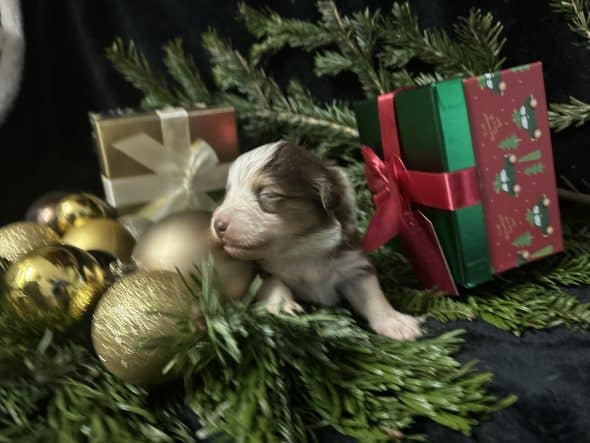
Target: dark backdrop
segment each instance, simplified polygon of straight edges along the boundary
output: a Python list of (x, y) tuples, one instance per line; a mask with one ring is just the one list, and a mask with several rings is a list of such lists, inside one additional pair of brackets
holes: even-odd
[[(24, 83), (14, 110), (0, 131), (1, 165), (0, 175), (1, 223), (20, 219), (34, 196), (51, 189), (68, 189), (101, 192), (97, 158), (92, 146), (87, 112), (137, 105), (140, 97), (111, 67), (103, 55), (105, 47), (117, 36), (134, 40), (156, 67), (161, 57), (160, 45), (172, 37), (181, 36), (205, 72), (208, 63), (200, 47), (200, 34), (210, 26), (232, 39), (236, 47), (245, 48), (250, 40), (242, 26), (235, 21), (236, 5), (234, 0), (22, 0), (27, 46), (27, 56)], [(517, 338), (480, 323), (464, 324), (468, 329), (468, 343), (460, 355), (461, 359), (482, 359), (481, 367), (497, 373), (493, 388), (499, 395), (516, 392), (522, 398), (516, 406), (500, 413), (493, 420), (477, 430), (475, 440), (491, 442), (590, 442), (590, 338), (588, 334), (574, 333), (563, 329), (533, 333)], [(507, 65), (516, 65), (540, 59), (544, 62), (548, 96), (551, 101), (563, 101), (570, 94), (589, 101), (590, 50), (573, 43), (576, 39), (560, 16), (552, 14), (545, 0), (416, 0), (411, 2), (425, 26), (447, 26), (474, 5), (493, 12), (505, 25)], [(311, 60), (297, 51), (285, 51), (274, 62), (273, 69), (280, 81), (296, 75), (321, 98), (341, 97), (353, 99), (359, 97), (358, 87), (350, 77), (316, 80), (311, 74)], [(559, 175), (565, 175), (582, 186), (590, 156), (586, 141), (590, 131), (582, 128), (554, 136), (554, 151)], [(285, 15), (312, 18), (317, 16), (313, 1), (272, 1), (258, 2), (268, 4)], [(368, 6), (388, 10), (392, 2), (375, 0), (340, 0), (344, 12)], [(459, 435), (439, 427), (428, 426), (434, 442), (465, 441)], [(457, 326), (431, 323), (430, 327), (435, 332)], [(332, 433), (325, 440), (335, 440)]]

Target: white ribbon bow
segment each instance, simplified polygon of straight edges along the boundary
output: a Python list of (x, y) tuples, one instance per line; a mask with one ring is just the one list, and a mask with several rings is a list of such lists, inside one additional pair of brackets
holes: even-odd
[(187, 209), (197, 209), (212, 210), (217, 204), (205, 193), (209, 191), (223, 189), (226, 183), (229, 163), (220, 163), (216, 154), (210, 145), (200, 139), (191, 144), (187, 111), (181, 108), (170, 108), (157, 112), (161, 122), (163, 141), (163, 145), (146, 134), (140, 133), (118, 141), (112, 146), (152, 171), (152, 174), (121, 178), (108, 178), (103, 175), (102, 179), (107, 201), (115, 207), (149, 202), (136, 215), (156, 221), (171, 213)]

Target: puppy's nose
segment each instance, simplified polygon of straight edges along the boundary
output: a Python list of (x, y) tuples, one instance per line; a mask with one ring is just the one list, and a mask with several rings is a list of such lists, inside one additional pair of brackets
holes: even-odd
[(228, 223), (226, 220), (222, 219), (218, 219), (214, 221), (214, 228), (217, 234), (220, 238), (222, 238), (228, 227)]

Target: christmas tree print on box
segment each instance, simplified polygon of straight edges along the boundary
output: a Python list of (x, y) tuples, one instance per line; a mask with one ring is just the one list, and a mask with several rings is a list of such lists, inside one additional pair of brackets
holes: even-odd
[(520, 139), (516, 134), (512, 134), (501, 141), (498, 146), (500, 149), (507, 150), (513, 150), (518, 149), (521, 140)]
[[(541, 63), (528, 65), (466, 79), (463, 83), (480, 186), (491, 264), (494, 272), (499, 273), (563, 249), (550, 137), (547, 119), (547, 109)], [(490, 121), (494, 121), (494, 131), (490, 131)]]

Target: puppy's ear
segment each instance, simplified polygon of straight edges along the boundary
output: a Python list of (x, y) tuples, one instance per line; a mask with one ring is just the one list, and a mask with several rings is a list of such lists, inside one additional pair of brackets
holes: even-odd
[(325, 173), (315, 180), (315, 187), (318, 193), (322, 205), (325, 211), (330, 214), (333, 213), (336, 208), (340, 203), (340, 198), (341, 194), (333, 177), (329, 168)]

